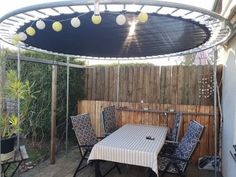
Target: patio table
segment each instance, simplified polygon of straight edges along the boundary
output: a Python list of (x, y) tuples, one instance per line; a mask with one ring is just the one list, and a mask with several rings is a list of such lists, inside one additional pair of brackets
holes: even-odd
[(115, 162), (146, 167), (150, 168), (158, 175), (158, 166), (157, 157), (163, 145), (166, 138), (168, 128), (159, 126), (126, 124), (110, 135), (101, 141), (96, 144), (93, 148), (90, 154), (88, 161), (95, 160), (95, 171), (96, 177), (101, 176), (99, 167), (98, 160), (102, 160)]

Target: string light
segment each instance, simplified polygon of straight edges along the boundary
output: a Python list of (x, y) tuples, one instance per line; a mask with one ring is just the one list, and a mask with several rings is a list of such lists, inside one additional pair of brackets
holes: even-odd
[(148, 14), (144, 12), (140, 12), (138, 16), (138, 21), (142, 23), (145, 23), (148, 19)]
[(124, 25), (126, 22), (126, 17), (122, 14), (121, 14), (117, 16), (116, 19), (116, 23), (119, 25)]
[(62, 30), (62, 26), (61, 22), (57, 21), (55, 21), (52, 25), (53, 30), (57, 32), (60, 32)]
[(79, 27), (81, 23), (78, 17), (75, 17), (71, 19), (71, 24), (74, 28), (78, 28)]
[(95, 0), (94, 5), (94, 13), (92, 17), (91, 18), (93, 24), (97, 25), (101, 23), (102, 19), (101, 15), (100, 17), (99, 4), (99, 0)]
[(36, 32), (34, 28), (30, 26), (30, 28), (29, 26), (26, 30), (26, 33), (30, 36), (34, 36)]
[(96, 15), (94, 14), (91, 19), (94, 25), (95, 24), (97, 25), (101, 23), (102, 19), (103, 18), (99, 15)]
[[(12, 39), (12, 43), (17, 43), (20, 41), (24, 41), (27, 39), (27, 35), (32, 37), (36, 34), (36, 30), (31, 26), (25, 30), (25, 34), (24, 32), (21, 32), (14, 37)], [(94, 13), (91, 18), (92, 23), (96, 25), (100, 24), (102, 22), (102, 18), (99, 12), (99, 6), (98, 2), (95, 2), (94, 11)], [(63, 20), (59, 21), (54, 21), (52, 24), (52, 28), (55, 32), (59, 32), (62, 30), (63, 26), (61, 22), (66, 20)], [(116, 18), (116, 23), (121, 26), (122, 25), (126, 24), (127, 20), (125, 15), (123, 14), (119, 14)], [(69, 19), (72, 27), (76, 28), (80, 27), (81, 23), (80, 19), (78, 17), (74, 17), (70, 19)], [(143, 23), (147, 22), (148, 18), (148, 14), (144, 12), (140, 12), (137, 17), (137, 18), (139, 22)], [(41, 19), (40, 19), (35, 22), (37, 23), (34, 22), (31, 24), (35, 23), (36, 28), (40, 30), (44, 30), (46, 27), (46, 26), (45, 22)], [(135, 27), (137, 22), (134, 23), (132, 22), (131, 21), (129, 35), (133, 35), (135, 32)]]
[(27, 39), (27, 35), (23, 32), (21, 32), (18, 34), (21, 41), (25, 41)]
[(36, 27), (40, 30), (41, 30), (45, 29), (46, 25), (45, 26), (45, 22), (40, 19), (40, 21), (39, 19), (36, 23)]
[(16, 34), (12, 36), (12, 43), (13, 45), (17, 45), (20, 40), (20, 38), (19, 34)]

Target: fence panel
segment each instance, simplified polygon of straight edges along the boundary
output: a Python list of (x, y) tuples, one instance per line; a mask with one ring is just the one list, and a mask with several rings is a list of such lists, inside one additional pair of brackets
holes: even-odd
[[(106, 67), (108, 66), (101, 66), (87, 69), (86, 74), (86, 84), (85, 82), (87, 96), (86, 99), (89, 100), (117, 101), (117, 84), (119, 87), (118, 98), (120, 102), (132, 102), (136, 103), (142, 100), (146, 103), (172, 104), (197, 105), (213, 105), (213, 70), (212, 66), (122, 66), (121, 64), (119, 71), (119, 85), (118, 82), (118, 71), (116, 66)], [(220, 92), (221, 88), (222, 66), (217, 66), (217, 79), (220, 86)]]
[[(190, 121), (195, 120), (204, 125), (205, 127), (204, 133), (201, 139), (200, 145), (197, 149), (193, 157), (193, 162), (196, 163), (199, 157), (205, 155), (214, 155), (214, 125), (213, 106), (187, 105), (156, 104), (141, 103), (137, 103), (121, 102), (117, 106), (117, 102), (103, 101), (99, 101), (83, 100), (78, 102), (78, 113), (89, 113), (91, 116), (93, 126), (96, 131), (97, 136), (102, 136), (104, 131), (101, 118), (101, 112), (103, 108), (112, 105), (116, 105), (117, 111), (118, 125), (119, 127), (123, 125), (128, 123), (135, 124), (139, 124), (156, 125), (167, 126), (171, 128), (175, 117), (176, 112), (183, 112), (183, 119), (180, 132), (180, 140), (184, 134)], [(218, 116), (217, 119), (218, 122)]]

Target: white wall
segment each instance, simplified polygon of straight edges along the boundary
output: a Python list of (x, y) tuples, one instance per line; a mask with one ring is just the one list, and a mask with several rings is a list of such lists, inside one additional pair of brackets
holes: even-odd
[(236, 163), (231, 156), (229, 152), (230, 150), (233, 151), (233, 149), (232, 145), (236, 143), (236, 37), (233, 38), (227, 48), (226, 52), (223, 56), (226, 60), (224, 68), (223, 81), (223, 97), (222, 95), (223, 101), (223, 120), (224, 118), (223, 127), (222, 148), (222, 173), (224, 177), (235, 177), (236, 175)]

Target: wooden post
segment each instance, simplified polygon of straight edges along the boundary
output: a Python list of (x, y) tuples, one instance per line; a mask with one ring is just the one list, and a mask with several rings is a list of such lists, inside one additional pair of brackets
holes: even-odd
[(51, 164), (55, 164), (55, 160), (56, 146), (56, 116), (57, 98), (57, 65), (52, 65), (52, 88), (51, 105), (51, 145), (50, 160)]

